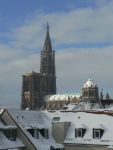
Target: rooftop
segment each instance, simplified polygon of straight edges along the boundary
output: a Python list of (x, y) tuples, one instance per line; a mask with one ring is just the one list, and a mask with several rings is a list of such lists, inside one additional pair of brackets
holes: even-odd
[(83, 86), (84, 88), (95, 87), (98, 85), (94, 84), (92, 79), (90, 77), (87, 82), (86, 80), (86, 82)]

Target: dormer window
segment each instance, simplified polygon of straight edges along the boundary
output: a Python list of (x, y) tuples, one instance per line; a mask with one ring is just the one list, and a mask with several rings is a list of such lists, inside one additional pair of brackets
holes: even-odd
[(10, 140), (16, 140), (16, 130), (10, 130)]
[(6, 130), (3, 130), (3, 132), (8, 139), (14, 141), (12, 140), (16, 140), (16, 129), (10, 129)]
[(53, 121), (59, 121), (60, 119), (60, 117), (53, 117)]
[(77, 129), (77, 137), (82, 137), (82, 129)]
[(93, 138), (96, 139), (101, 139), (102, 136), (104, 131), (103, 129), (93, 129)]
[(39, 138), (39, 131), (36, 129), (34, 129), (34, 138), (37, 139)]
[(76, 128), (75, 131), (75, 138), (83, 138), (83, 137), (85, 133), (86, 129), (80, 128)]
[(27, 131), (31, 134), (33, 138), (38, 139), (39, 137), (39, 129), (28, 129)]
[(47, 129), (41, 129), (39, 130), (42, 136), (46, 139), (50, 138), (49, 137), (49, 130)]

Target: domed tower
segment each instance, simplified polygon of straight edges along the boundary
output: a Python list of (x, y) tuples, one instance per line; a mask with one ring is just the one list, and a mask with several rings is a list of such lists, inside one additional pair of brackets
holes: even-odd
[(82, 92), (82, 101), (87, 101), (96, 102), (94, 101), (98, 100), (99, 97), (98, 92), (98, 86), (95, 84), (94, 84), (92, 79), (90, 77), (87, 82), (83, 85)]

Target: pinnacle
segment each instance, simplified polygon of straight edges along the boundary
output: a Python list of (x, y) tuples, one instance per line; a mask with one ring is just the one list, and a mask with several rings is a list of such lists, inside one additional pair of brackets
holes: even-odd
[(47, 28), (45, 40), (44, 47), (44, 51), (51, 51), (52, 49), (51, 41), (49, 31), (49, 24), (47, 22)]

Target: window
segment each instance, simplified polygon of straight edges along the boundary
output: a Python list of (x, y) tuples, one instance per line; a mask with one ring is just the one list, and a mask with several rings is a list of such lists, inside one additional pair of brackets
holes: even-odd
[(37, 129), (34, 129), (34, 138), (37, 139), (39, 138), (39, 133)]
[(82, 137), (82, 129), (78, 129), (77, 132), (77, 137)]
[(49, 137), (48, 129), (45, 129), (45, 135), (44, 135), (47, 140)]
[(40, 129), (40, 132), (43, 137), (47, 139), (49, 138), (49, 134), (48, 129)]
[(89, 96), (94, 96), (94, 92), (93, 91), (89, 91)]
[(50, 146), (50, 150), (66, 150), (63, 148), (55, 148), (52, 146)]
[(75, 138), (79, 138), (77, 137), (83, 138), (83, 137), (85, 133), (86, 129), (81, 128), (77, 128), (76, 130), (75, 128)]
[(103, 134), (104, 130), (100, 129), (93, 129), (93, 138), (96, 139), (101, 139), (101, 138)]
[(34, 138), (34, 130), (32, 129), (27, 129), (27, 130)]
[(10, 129), (8, 130), (4, 130), (3, 132), (8, 139), (11, 140), (16, 140), (16, 130), (14, 129)]
[(32, 136), (33, 137), (36, 139), (40, 138), (39, 137), (39, 130), (37, 129), (29, 129), (27, 130)]
[(60, 119), (60, 117), (53, 117), (53, 121), (59, 121)]
[(50, 150), (64, 150), (64, 148), (55, 148), (52, 146), (50, 146)]
[(16, 130), (10, 130), (10, 140), (16, 140)]

